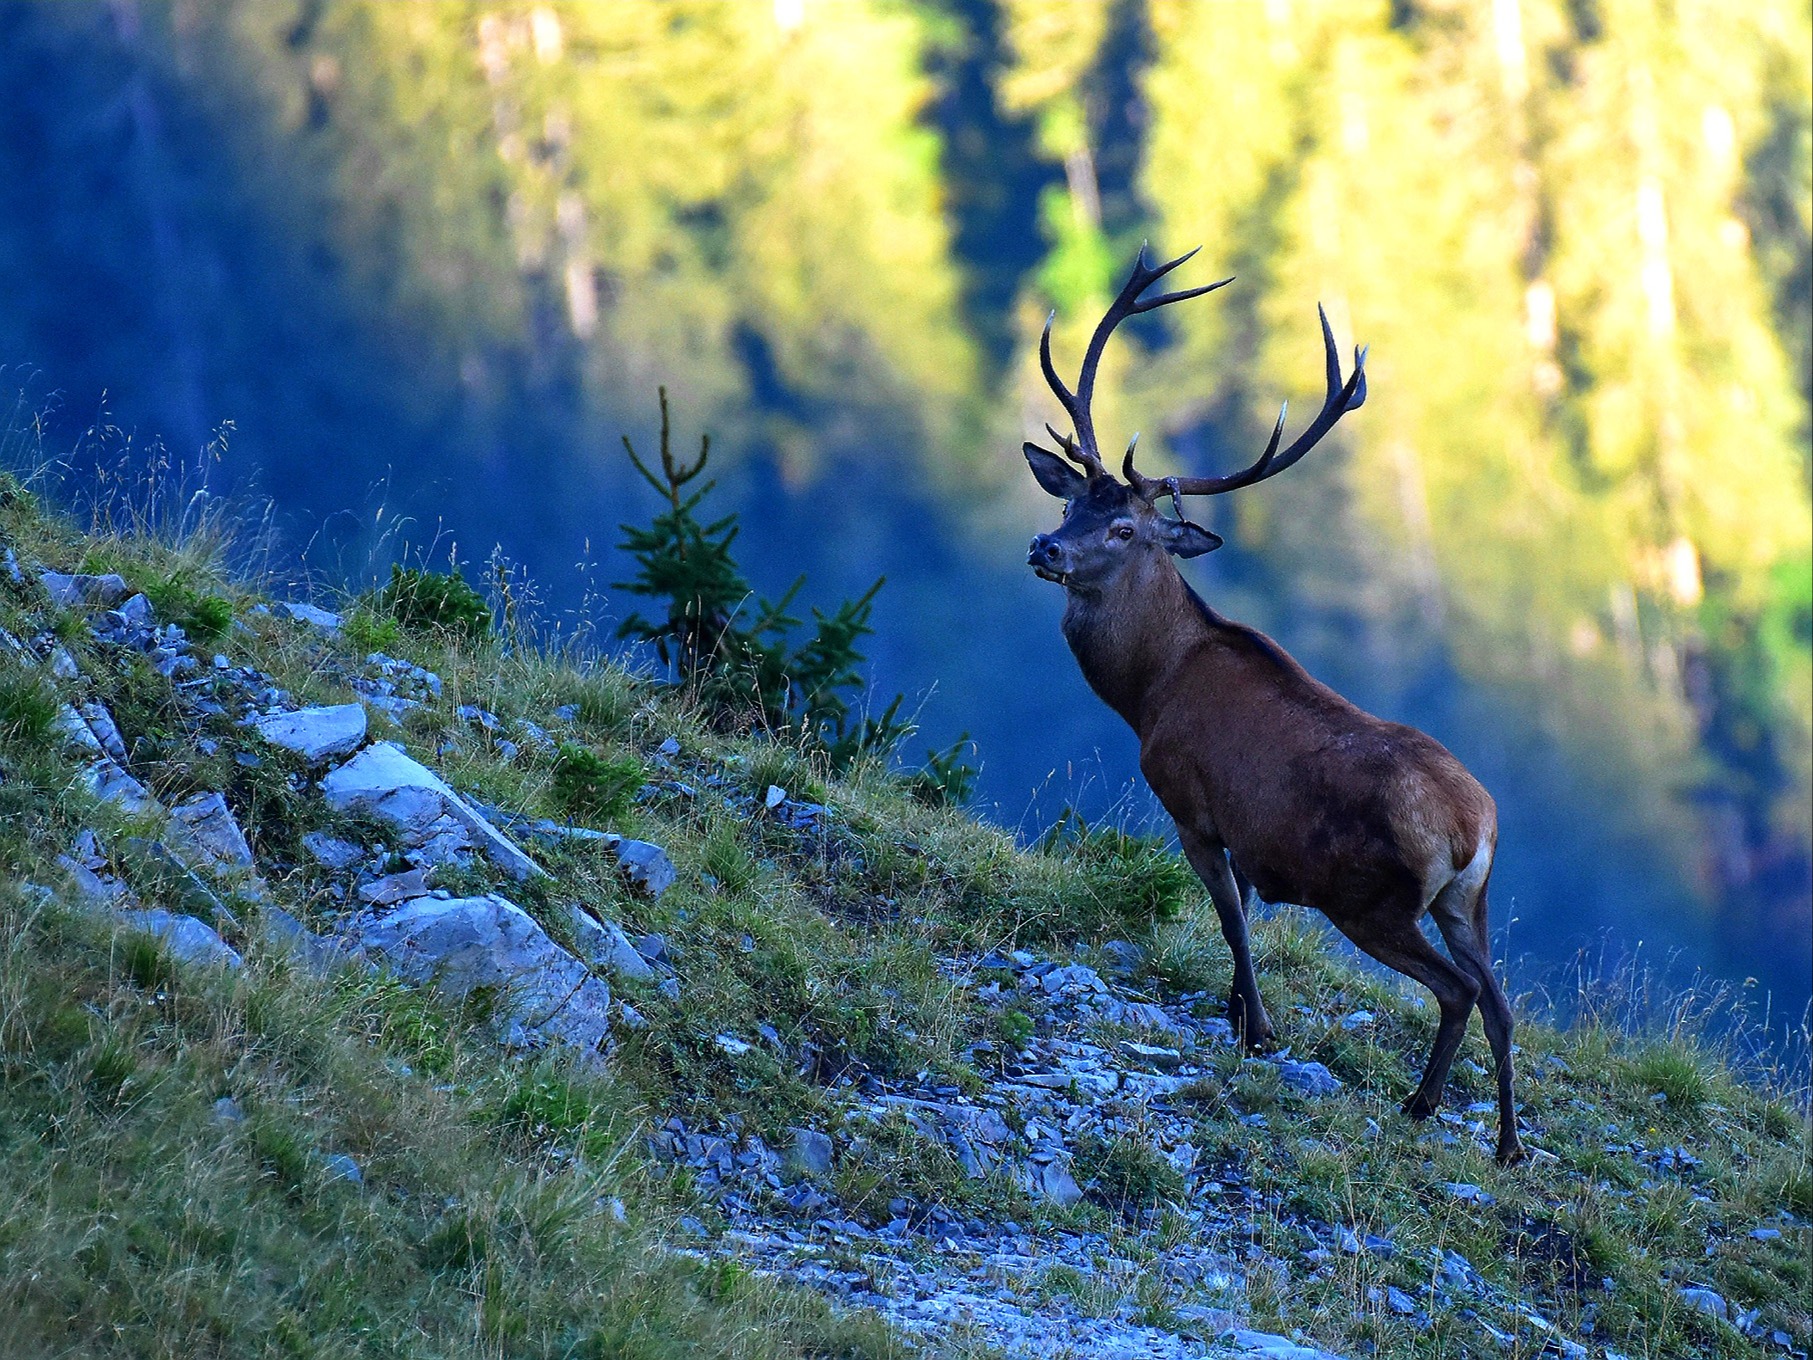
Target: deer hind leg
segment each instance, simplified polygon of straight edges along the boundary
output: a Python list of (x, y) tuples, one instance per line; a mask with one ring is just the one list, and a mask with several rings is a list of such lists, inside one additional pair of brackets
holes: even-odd
[(1372, 957), (1423, 985), (1436, 996), (1440, 1012), (1439, 1027), (1418, 1088), (1404, 1104), (1403, 1111), (1415, 1119), (1426, 1118), (1438, 1109), (1448, 1072), (1464, 1036), (1467, 1023), (1481, 991), (1481, 985), (1468, 973), (1438, 952), (1417, 926), (1421, 911), (1392, 911), (1384, 921), (1338, 923), (1351, 940)]
[(1478, 1006), (1494, 1059), (1499, 1117), (1498, 1161), (1508, 1166), (1522, 1160), (1525, 1154), (1519, 1139), (1513, 1095), (1514, 1064), (1512, 1049), (1513, 1016), (1510, 1005), (1494, 972), (1490, 958), (1486, 882), (1483, 878), (1475, 886), (1457, 878), (1439, 893), (1429, 909), (1455, 962), (1479, 984)]
[(1251, 956), (1246, 917), (1239, 889), (1224, 845), (1179, 828), (1180, 842), (1188, 860), (1208, 890), (1233, 959), (1233, 978), (1228, 1001), (1228, 1021), (1245, 1047), (1256, 1052), (1271, 1044), (1274, 1030), (1262, 1003)]

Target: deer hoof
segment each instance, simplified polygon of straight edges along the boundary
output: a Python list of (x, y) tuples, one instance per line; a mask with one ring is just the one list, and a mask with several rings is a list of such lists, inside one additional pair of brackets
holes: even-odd
[(1517, 1165), (1527, 1160), (1528, 1154), (1514, 1134), (1507, 1140), (1501, 1140), (1495, 1157), (1499, 1165), (1509, 1167)]
[(1401, 1107), (1402, 1112), (1413, 1120), (1419, 1121), (1427, 1118), (1434, 1114), (1440, 1102), (1427, 1098), (1419, 1091), (1406, 1100)]
[(1275, 1038), (1274, 1030), (1262, 1005), (1255, 999), (1249, 1000), (1245, 993), (1237, 991), (1230, 994), (1227, 1007), (1227, 1020), (1246, 1050), (1250, 1052), (1260, 1052), (1271, 1046)]
[(1269, 1025), (1248, 1028), (1242, 1027), (1241, 1031), (1243, 1047), (1248, 1053), (1257, 1054), (1266, 1052), (1275, 1047), (1275, 1034)]
[(1275, 1038), (1274, 1030), (1263, 1010), (1257, 1007), (1250, 1008), (1239, 998), (1231, 999), (1228, 1011), (1228, 1020), (1245, 1051), (1252, 1053), (1261, 1053), (1273, 1046)]

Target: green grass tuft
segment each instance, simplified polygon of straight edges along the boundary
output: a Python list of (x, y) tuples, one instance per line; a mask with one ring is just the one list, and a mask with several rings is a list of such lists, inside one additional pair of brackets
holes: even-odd
[(628, 809), (636, 791), (644, 781), (645, 772), (641, 762), (633, 758), (607, 759), (579, 742), (567, 741), (560, 743), (553, 768), (550, 787), (551, 797), (562, 811), (575, 816), (604, 820), (612, 819)]
[(1676, 1043), (1653, 1045), (1642, 1051), (1627, 1065), (1628, 1080), (1646, 1091), (1663, 1095), (1672, 1109), (1678, 1112), (1691, 1113), (1698, 1111), (1711, 1097), (1712, 1083), (1706, 1058)]
[(464, 578), (457, 566), (447, 574), (393, 564), (389, 582), (374, 593), (373, 604), (407, 630), (428, 630), (444, 632), (471, 642), (488, 634), (492, 623), (492, 612), (482, 597)]

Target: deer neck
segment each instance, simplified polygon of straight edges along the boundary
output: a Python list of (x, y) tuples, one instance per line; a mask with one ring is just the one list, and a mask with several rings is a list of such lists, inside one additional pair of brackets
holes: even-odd
[(1207, 624), (1188, 587), (1168, 556), (1161, 556), (1139, 570), (1129, 571), (1100, 593), (1069, 592), (1061, 629), (1090, 687), (1140, 734), (1158, 688), (1207, 633)]

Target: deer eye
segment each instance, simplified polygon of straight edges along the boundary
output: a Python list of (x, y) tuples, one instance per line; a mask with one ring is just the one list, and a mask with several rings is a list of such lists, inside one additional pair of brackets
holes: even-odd
[(1124, 524), (1113, 527), (1112, 536), (1122, 541), (1132, 540), (1134, 533), (1134, 527)]

